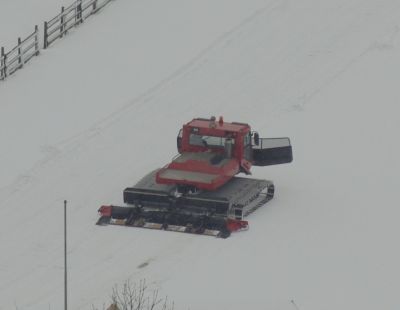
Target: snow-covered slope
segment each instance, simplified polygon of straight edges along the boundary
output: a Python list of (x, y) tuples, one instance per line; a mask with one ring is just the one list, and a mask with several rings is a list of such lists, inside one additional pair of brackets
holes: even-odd
[[(2, 217), (0, 228), (0, 309), (57, 309), (62, 307), (63, 285), (62, 200), (69, 199), (69, 221), (70, 308), (89, 309), (91, 304), (100, 305), (107, 300), (112, 286), (129, 278), (145, 278), (175, 301), (177, 309), (333, 309), (398, 309), (399, 268), (397, 188), (399, 171), (397, 142), (400, 65), (400, 3), (394, 0), (276, 1), (205, 0), (201, 1), (140, 1), (118, 0), (97, 17), (89, 21), (0, 86), (0, 205)], [(291, 164), (254, 170), (254, 176), (274, 180), (277, 188), (275, 199), (249, 217), (251, 229), (225, 240), (173, 233), (116, 227), (95, 227), (96, 209), (102, 203), (122, 203), (122, 188), (134, 183), (149, 170), (167, 163), (175, 153), (175, 136), (181, 124), (195, 116), (224, 115), (225, 119), (247, 122), (265, 136), (289, 136), (292, 140), (295, 161)]]

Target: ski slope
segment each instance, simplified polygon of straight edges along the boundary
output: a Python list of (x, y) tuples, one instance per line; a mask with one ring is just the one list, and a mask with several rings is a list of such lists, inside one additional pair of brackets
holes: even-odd
[[(0, 309), (61, 309), (63, 302), (63, 199), (69, 200), (68, 223), (69, 303), (70, 309), (91, 309), (92, 304), (101, 307), (108, 299), (114, 284), (144, 278), (175, 302), (175, 309), (277, 309), (281, 310), (344, 309), (399, 309), (400, 250), (397, 244), (400, 231), (398, 224), (399, 150), (397, 134), (399, 130), (400, 30), (400, 3), (395, 0), (342, 0), (322, 1), (266, 0), (140, 1), (118, 0), (47, 50), (0, 86), (0, 207), (2, 218), (0, 229)], [(166, 164), (176, 154), (175, 137), (181, 125), (194, 117), (224, 116), (225, 120), (247, 122), (264, 137), (290, 136), (295, 158), (293, 164), (254, 169), (254, 177), (272, 179), (276, 186), (276, 196), (270, 203), (249, 216), (250, 229), (224, 240), (192, 235), (118, 227), (96, 227), (97, 209), (101, 204), (122, 203), (122, 188), (134, 184), (148, 171)]]

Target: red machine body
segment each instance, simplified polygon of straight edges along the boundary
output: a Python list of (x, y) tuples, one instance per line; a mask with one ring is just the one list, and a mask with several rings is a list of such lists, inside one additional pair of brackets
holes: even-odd
[(249, 125), (240, 123), (226, 123), (221, 117), (217, 122), (215, 118), (207, 119), (194, 119), (183, 126), (177, 138), (177, 143), (179, 155), (169, 164), (163, 168), (157, 173), (156, 178), (157, 183), (162, 184), (174, 184), (213, 191), (226, 183), (233, 177), (240, 172), (250, 174), (250, 169), (252, 165), (251, 156), (251, 129)]

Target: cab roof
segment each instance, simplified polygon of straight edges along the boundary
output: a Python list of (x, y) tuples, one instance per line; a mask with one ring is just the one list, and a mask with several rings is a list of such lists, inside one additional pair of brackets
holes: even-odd
[(250, 126), (248, 124), (242, 123), (233, 122), (231, 123), (223, 121), (222, 117), (218, 118), (220, 119), (216, 119), (213, 121), (212, 119), (198, 118), (194, 119), (186, 124), (185, 126), (208, 129), (213, 127), (213, 125), (215, 129), (220, 130), (232, 132), (241, 132), (247, 130), (245, 129), (250, 130)]

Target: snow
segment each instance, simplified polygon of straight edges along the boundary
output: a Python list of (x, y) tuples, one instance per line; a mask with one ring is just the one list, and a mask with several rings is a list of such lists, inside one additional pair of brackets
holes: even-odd
[[(400, 30), (400, 2), (393, 0), (348, 0), (316, 1), (267, 0), (139, 1), (118, 0), (37, 57), (0, 86), (0, 206), (3, 221), (0, 227), (0, 309), (60, 309), (63, 303), (63, 200), (68, 199), (70, 309), (90, 309), (92, 304), (100, 306), (107, 300), (113, 285), (129, 279), (145, 279), (175, 302), (176, 309), (279, 309), (286, 310), (301, 309), (395, 309), (399, 307), (397, 295), (399, 290), (398, 203), (399, 148), (396, 143), (399, 130)], [(277, 187), (275, 199), (248, 217), (251, 229), (224, 240), (183, 234), (118, 227), (96, 227), (97, 209), (101, 204), (122, 203), (122, 189), (137, 182), (148, 171), (166, 164), (176, 153), (175, 138), (181, 124), (198, 116), (206, 117), (224, 115), (225, 120), (246, 121), (264, 137), (290, 136), (295, 158), (293, 164), (254, 169), (254, 177), (272, 179)], [(11, 15), (1, 20), (0, 29), (19, 29)], [(1, 6), (18, 13), (22, 1), (5, 1)], [(29, 18), (44, 19), (41, 7), (33, 7)], [(47, 10), (51, 5), (42, 1)]]

